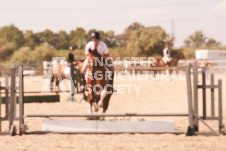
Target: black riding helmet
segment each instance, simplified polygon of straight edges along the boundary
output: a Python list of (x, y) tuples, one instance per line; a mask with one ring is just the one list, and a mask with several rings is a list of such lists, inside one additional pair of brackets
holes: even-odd
[(92, 32), (90, 36), (91, 39), (98, 39), (99, 40), (100, 39), (100, 35), (99, 32)]

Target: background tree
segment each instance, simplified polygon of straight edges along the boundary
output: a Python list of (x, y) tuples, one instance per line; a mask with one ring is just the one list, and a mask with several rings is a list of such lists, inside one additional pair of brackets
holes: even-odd
[(101, 36), (101, 40), (106, 43), (106, 45), (110, 48), (115, 48), (116, 46), (116, 40), (115, 36), (114, 31), (110, 30), (106, 32), (100, 31)]
[(56, 34), (56, 40), (55, 47), (57, 50), (62, 49), (68, 49), (70, 45), (69, 36), (66, 32), (61, 30), (61, 31), (58, 32), (58, 34)]
[(40, 42), (46, 44), (50, 45), (50, 46), (54, 47), (57, 41), (56, 40), (57, 38), (55, 37), (57, 37), (55, 33), (48, 29), (47, 29), (42, 32), (40, 32), (36, 34), (39, 39)]
[(10, 57), (16, 49), (16, 47), (15, 43), (11, 42), (7, 42), (2, 39), (0, 39), (0, 59), (1, 63), (3, 61), (8, 61)]
[(198, 47), (200, 48), (205, 46), (206, 39), (207, 39), (206, 37), (201, 30), (197, 30), (199, 31), (195, 31), (194, 33), (184, 40), (184, 43), (186, 47)]
[[(15, 45), (14, 47), (10, 47), (16, 49), (17, 49), (22, 46), (24, 45), (25, 40), (23, 34), (23, 32), (21, 31), (16, 27), (12, 24), (13, 25), (7, 26), (0, 28), (0, 40), (2, 45), (7, 45), (7, 46), (11, 45)], [(11, 44), (6, 44), (8, 43), (13, 43)]]
[(128, 38), (126, 42), (127, 47), (126, 45), (127, 50), (129, 50), (133, 56), (162, 56), (162, 51), (164, 48), (169, 36), (166, 33), (160, 26), (147, 27), (143, 26), (135, 26), (136, 28), (131, 27), (133, 26), (129, 26), (130, 30), (126, 29), (125, 32), (127, 36), (126, 37)]
[(35, 62), (32, 60), (32, 52), (30, 47), (21, 47), (19, 50), (15, 51), (14, 52), (11, 58), (10, 57), (10, 62), (18, 64), (29, 63)]
[(32, 58), (31, 56), (32, 62), (34, 62), (39, 63), (45, 61), (51, 61), (53, 56), (54, 56), (53, 48), (51, 46), (44, 44), (41, 45), (35, 48), (32, 54)]
[(208, 47), (217, 47), (221, 46), (221, 43), (216, 41), (215, 39), (211, 38), (209, 38), (206, 42), (205, 46)]
[(86, 31), (81, 27), (77, 27), (79, 28), (75, 28), (77, 29), (75, 30), (70, 31), (69, 38), (70, 36), (70, 46), (74, 46), (72, 47), (77, 48), (79, 49), (84, 48), (87, 42), (87, 36)]
[(30, 30), (26, 30), (24, 34), (25, 43), (24, 46), (31, 47), (29, 48), (33, 49), (37, 46), (41, 44), (41, 42), (37, 35), (32, 32), (34, 31)]
[(146, 27), (141, 24), (136, 22), (133, 23), (126, 28), (122, 34), (118, 35), (116, 39), (118, 40), (116, 42), (119, 47), (125, 47), (127, 46), (127, 42), (130, 37), (132, 33), (132, 32), (141, 30), (141, 29)]

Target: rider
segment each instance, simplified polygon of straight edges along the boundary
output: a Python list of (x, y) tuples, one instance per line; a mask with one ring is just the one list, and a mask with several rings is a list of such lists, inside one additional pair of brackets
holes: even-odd
[(90, 50), (92, 51), (96, 49), (99, 54), (103, 57), (105, 64), (105, 65), (111, 73), (111, 78), (109, 79), (109, 83), (111, 86), (112, 91), (113, 89), (113, 85), (114, 71), (114, 67), (113, 67), (111, 58), (107, 58), (110, 57), (109, 51), (107, 46), (104, 42), (100, 40), (100, 36), (99, 32), (92, 32), (90, 36), (91, 40), (91, 41), (86, 44), (85, 51), (85, 57), (86, 59), (83, 65), (81, 73), (82, 72), (84, 74), (87, 67), (86, 60), (91, 56), (90, 51)]
[(163, 60), (166, 64), (170, 62), (171, 62), (172, 58), (170, 56), (170, 52), (168, 47), (167, 44), (163, 50), (163, 59), (162, 57)]
[(73, 47), (69, 47), (70, 53), (68, 55), (68, 62), (73, 63), (75, 61), (74, 58), (74, 51)]

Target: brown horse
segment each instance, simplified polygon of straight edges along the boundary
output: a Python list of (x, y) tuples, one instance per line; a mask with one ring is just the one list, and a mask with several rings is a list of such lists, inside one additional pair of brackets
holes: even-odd
[[(71, 71), (70, 70), (72, 69), (66, 68), (67, 67), (60, 64), (58, 64), (55, 68), (54, 66), (52, 73), (53, 71), (53, 74), (51, 80), (50, 86), (50, 90), (53, 90), (53, 85), (55, 82), (55, 86), (59, 89), (57, 90), (60, 91), (60, 89), (59, 85), (61, 80), (66, 79), (68, 78), (66, 77), (71, 75), (69, 75)], [(70, 65), (73, 65), (76, 69), (77, 67), (79, 71), (80, 70), (83, 62), (85, 60), (79, 60), (81, 61), (76, 61), (72, 64)], [(58, 74), (60, 77), (62, 78), (58, 78)]]
[[(176, 52), (176, 54), (172, 56), (172, 58), (170, 62), (166, 63), (164, 62), (162, 58), (156, 59), (156, 61), (154, 63), (155, 67), (167, 67), (165, 66), (172, 67), (176, 67), (178, 63), (179, 60), (181, 59), (185, 59), (185, 57), (183, 53), (181, 52)], [(155, 70), (154, 75), (159, 71), (160, 70)], [(168, 70), (170, 74), (172, 71), (172, 70)]]
[(109, 81), (110, 77), (106, 74), (104, 73), (108, 72), (108, 70), (106, 66), (105, 66), (103, 62), (101, 63), (97, 62), (97, 60), (101, 60), (102, 58), (100, 54), (98, 53), (96, 49), (92, 51), (90, 50), (91, 57), (89, 60), (89, 64), (87, 68), (86, 75), (86, 93), (88, 93), (87, 96), (87, 101), (89, 104), (89, 113), (91, 113), (93, 112), (92, 105), (94, 105), (94, 111), (96, 112), (98, 111), (98, 107), (103, 107), (103, 113), (105, 113), (108, 107), (110, 99), (112, 94), (111, 87), (109, 84)]
[(183, 53), (181, 52), (179, 52), (173, 56), (172, 55), (172, 59), (171, 62), (165, 63), (162, 58), (156, 59), (155, 63), (154, 61), (155, 67), (165, 67), (167, 64), (170, 68), (171, 67), (177, 66), (179, 60), (181, 59), (185, 59), (185, 57)]
[[(60, 81), (64, 79), (66, 79), (65, 68), (66, 67), (64, 67), (60, 64), (58, 64), (57, 67), (53, 68), (53, 74), (51, 80), (50, 86), (50, 90), (53, 90), (53, 83), (55, 83), (55, 85), (58, 89), (59, 92), (60, 90), (60, 89), (59, 85)], [(58, 78), (58, 74), (59, 75), (61, 76), (61, 80)]]

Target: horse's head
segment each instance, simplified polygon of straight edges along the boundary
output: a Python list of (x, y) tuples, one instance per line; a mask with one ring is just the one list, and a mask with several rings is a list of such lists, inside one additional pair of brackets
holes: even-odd
[(101, 56), (98, 52), (96, 48), (94, 50), (90, 49), (89, 50), (90, 55), (91, 53), (91, 57), (96, 57), (101, 58)]
[[(92, 50), (90, 49), (89, 48), (89, 52), (91, 55), (91, 60), (90, 58), (91, 64), (97, 64), (98, 60), (99, 61), (101, 62), (102, 58), (103, 59), (101, 55), (101, 54), (98, 53), (97, 49)], [(102, 63), (101, 66), (103, 66)]]
[(171, 66), (177, 66), (179, 60), (184, 59), (185, 59), (185, 57), (183, 53), (181, 52), (177, 52), (176, 54), (172, 56), (172, 61), (168, 64)]

